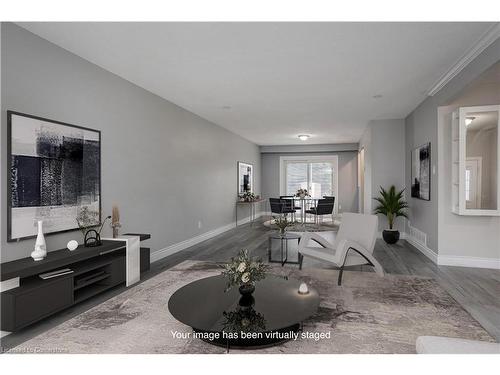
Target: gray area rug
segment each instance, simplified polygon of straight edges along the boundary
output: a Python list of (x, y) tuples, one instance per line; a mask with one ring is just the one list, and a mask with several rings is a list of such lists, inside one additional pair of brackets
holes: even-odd
[[(331, 338), (316, 341), (312, 339), (300, 339), (269, 348), (244, 351), (232, 349), (231, 353), (415, 353), (415, 339), (422, 335), (435, 335), (489, 341), (494, 341), (490, 335), (449, 295), (432, 279), (410, 276), (389, 275), (383, 278), (368, 272), (344, 272), (343, 287), (336, 286), (337, 271), (310, 268), (300, 271), (295, 267), (273, 267), (273, 273), (290, 276), (304, 281), (318, 290), (321, 297), (320, 307), (317, 314), (304, 323), (304, 332), (331, 332)], [(94, 353), (225, 353), (224, 349), (193, 338), (173, 339), (171, 331), (192, 332), (189, 328), (173, 318), (168, 311), (167, 304), (169, 297), (179, 288), (197, 279), (220, 274), (220, 268), (211, 263), (187, 261), (152, 278), (34, 338), (11, 350), (11, 352)]]

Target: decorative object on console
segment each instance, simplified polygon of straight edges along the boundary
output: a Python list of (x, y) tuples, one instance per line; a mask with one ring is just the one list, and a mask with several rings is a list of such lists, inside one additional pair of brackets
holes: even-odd
[(100, 132), (98, 131), (69, 124), (11, 111), (7, 111), (8, 152), (9, 182), (7, 186), (8, 192), (8, 231), (7, 229), (8, 241), (35, 237), (36, 233), (31, 224), (34, 220), (44, 220), (45, 234), (73, 230), (77, 228), (73, 219), (83, 206), (98, 213), (92, 224), (98, 225), (100, 221), (100, 187)]
[(310, 195), (307, 189), (299, 188), (301, 189), (298, 189), (295, 195), (295, 196), (300, 198), (303, 199), (306, 197), (309, 197)]
[(393, 229), (394, 221), (397, 217), (403, 217), (408, 218), (406, 211), (408, 204), (403, 198), (404, 189), (396, 193), (396, 190), (393, 184), (387, 192), (382, 186), (380, 192), (381, 197), (372, 198), (379, 203), (373, 212), (376, 214), (382, 214), (387, 216), (389, 227), (389, 229), (383, 231), (383, 237), (386, 243), (393, 244), (399, 240), (400, 234), (398, 230)]
[(430, 172), (431, 150), (431, 143), (427, 143), (412, 150), (411, 157), (411, 197), (430, 201)]
[(253, 192), (253, 165), (248, 163), (238, 162), (238, 196), (247, 192)]
[(111, 216), (107, 216), (101, 225), (99, 229), (99, 231), (92, 229), (86, 230), (86, 233), (84, 239), (84, 246), (88, 247), (92, 247), (99, 246), (102, 244), (101, 237), (101, 232), (103, 228), (106, 221), (111, 218)]
[(249, 191), (239, 195), (239, 200), (243, 202), (251, 202), (255, 201), (259, 199), (259, 196)]
[(75, 240), (70, 240), (67, 244), (67, 248), (68, 250), (73, 251), (77, 249), (78, 247), (78, 242)]
[(36, 239), (34, 251), (31, 253), (31, 257), (36, 261), (39, 261), (45, 258), (47, 254), (46, 248), (46, 244), (43, 232), (43, 222), (42, 220), (38, 220), (37, 224), (38, 230), (37, 238)]
[(252, 259), (249, 255), (247, 250), (241, 250), (237, 257), (231, 258), (231, 261), (223, 266), (224, 270), (222, 274), (227, 280), (226, 292), (234, 286), (239, 286), (239, 290), (242, 295), (251, 294), (255, 289), (255, 282), (265, 279), (269, 266), (265, 265), (260, 259)]
[(119, 209), (117, 205), (113, 205), (112, 210), (112, 214), (111, 225), (113, 233), (113, 238), (117, 238), (119, 233), (119, 228), (121, 227)]

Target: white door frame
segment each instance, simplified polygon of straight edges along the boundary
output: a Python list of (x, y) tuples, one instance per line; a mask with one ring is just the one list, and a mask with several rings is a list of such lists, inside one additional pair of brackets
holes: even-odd
[(286, 189), (285, 182), (286, 178), (285, 174), (286, 172), (285, 163), (289, 161), (319, 162), (324, 161), (333, 163), (334, 174), (333, 179), (333, 194), (335, 197), (335, 201), (334, 212), (338, 214), (338, 206), (340, 201), (338, 183), (338, 177), (339, 173), (338, 166), (338, 155), (304, 155), (302, 156), (280, 156), (279, 177), (279, 183), (280, 195), (286, 195)]

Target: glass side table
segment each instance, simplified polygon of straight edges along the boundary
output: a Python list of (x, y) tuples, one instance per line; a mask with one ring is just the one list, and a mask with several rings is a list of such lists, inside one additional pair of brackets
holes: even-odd
[[(268, 248), (268, 259), (269, 263), (281, 263), (282, 267), (285, 263), (294, 264), (299, 264), (298, 260), (296, 261), (288, 261), (288, 242), (297, 240), (297, 248), (301, 237), (300, 235), (286, 232), (284, 235), (278, 233), (274, 233), (270, 235), (268, 241), (269, 241)], [(272, 247), (273, 241), (280, 241), (280, 259), (272, 259)]]

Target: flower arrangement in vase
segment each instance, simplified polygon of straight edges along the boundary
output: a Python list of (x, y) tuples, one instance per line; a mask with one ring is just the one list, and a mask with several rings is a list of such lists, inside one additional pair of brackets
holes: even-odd
[(240, 195), (239, 196), (239, 200), (243, 202), (252, 202), (259, 198), (258, 196), (257, 196), (253, 193), (249, 191), (247, 191)]
[(284, 236), (288, 228), (297, 224), (297, 221), (288, 220), (287, 215), (282, 215), (284, 216), (273, 216), (274, 221), (275, 225), (279, 228), (279, 232), (281, 236)]
[(309, 197), (310, 195), (307, 189), (299, 188), (301, 189), (298, 189), (295, 195), (295, 196), (301, 198), (299, 199), (304, 199), (305, 197)]
[(269, 267), (263, 263), (260, 259), (251, 258), (249, 255), (247, 250), (241, 250), (237, 257), (233, 257), (230, 262), (222, 266), (224, 269), (221, 274), (227, 279), (227, 285), (225, 291), (227, 291), (235, 286), (239, 286), (239, 290), (242, 295), (251, 294), (255, 289), (255, 283), (265, 278)]

